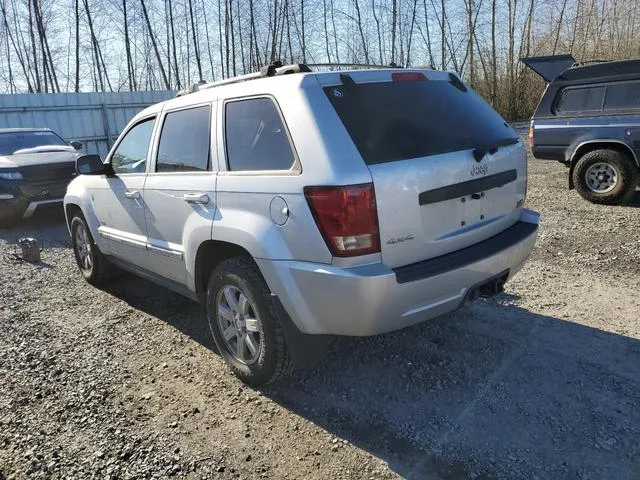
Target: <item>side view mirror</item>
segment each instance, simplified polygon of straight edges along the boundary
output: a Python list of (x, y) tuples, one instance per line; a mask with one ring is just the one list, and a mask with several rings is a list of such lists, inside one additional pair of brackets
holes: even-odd
[(110, 164), (103, 163), (99, 155), (83, 155), (76, 160), (76, 172), (80, 175), (112, 175), (113, 171)]
[(78, 141), (72, 141), (68, 143), (76, 150), (81, 150), (83, 147), (83, 143)]

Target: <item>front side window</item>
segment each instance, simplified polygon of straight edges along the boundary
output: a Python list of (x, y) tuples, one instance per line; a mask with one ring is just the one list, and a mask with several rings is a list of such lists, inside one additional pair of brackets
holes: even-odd
[(156, 166), (156, 172), (176, 172), (207, 171), (209, 167), (210, 121), (210, 105), (167, 113), (160, 137)]
[(575, 113), (600, 111), (602, 108), (605, 86), (597, 86), (597, 87), (575, 88), (564, 90), (556, 107), (557, 113)]
[(129, 130), (117, 147), (111, 159), (111, 164), (113, 169), (116, 174), (134, 173), (145, 173), (146, 167), (147, 157), (154, 125), (155, 123), (155, 118), (150, 118), (139, 123)]
[(604, 106), (605, 110), (628, 110), (640, 108), (640, 81), (636, 81), (634, 82), (622, 83), (609, 85), (607, 86)]
[(268, 98), (255, 98), (227, 103), (225, 109), (225, 132), (228, 167), (230, 171), (257, 171), (272, 170), (279, 171), (292, 169), (295, 159), (285, 127), (274, 102)]

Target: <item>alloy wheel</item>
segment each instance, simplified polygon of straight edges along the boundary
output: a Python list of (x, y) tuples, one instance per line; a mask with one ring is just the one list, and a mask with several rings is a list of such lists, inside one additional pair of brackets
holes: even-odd
[(233, 285), (224, 285), (219, 291), (216, 302), (217, 308), (217, 321), (225, 346), (231, 355), (244, 364), (254, 363), (260, 355), (262, 338), (261, 337), (260, 321), (255, 306), (241, 289)]

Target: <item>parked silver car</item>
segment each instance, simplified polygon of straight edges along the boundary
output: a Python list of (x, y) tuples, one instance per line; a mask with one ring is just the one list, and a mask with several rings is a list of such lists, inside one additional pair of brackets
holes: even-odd
[(527, 176), (525, 147), (514, 132), (495, 111), (454, 74), (427, 70), (378, 69), (315, 73), (303, 65), (264, 68), (261, 73), (196, 87), (169, 101), (145, 109), (128, 124), (104, 162), (92, 155), (77, 160), (80, 176), (69, 185), (64, 203), (77, 263), (89, 283), (103, 282), (110, 264), (122, 267), (203, 303), (217, 348), (235, 373), (246, 382), (257, 386), (277, 379), (328, 335), (375, 335), (412, 325), (458, 308), (467, 299), (495, 294), (521, 267), (535, 246), (539, 215), (524, 208)]

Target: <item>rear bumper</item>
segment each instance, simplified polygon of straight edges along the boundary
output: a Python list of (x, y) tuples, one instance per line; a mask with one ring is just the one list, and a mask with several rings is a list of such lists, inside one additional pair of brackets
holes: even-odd
[[(470, 289), (508, 270), (510, 278), (520, 269), (533, 250), (537, 235), (538, 213), (523, 209), (519, 222), (510, 229), (475, 246), (472, 255), (455, 253), (459, 258), (452, 260), (452, 254), (421, 263), (409, 275), (401, 269), (392, 270), (381, 263), (345, 268), (304, 262), (256, 260), (273, 294), (277, 295), (296, 326), (302, 333), (359, 336), (374, 335), (406, 327), (454, 310), (461, 305)], [(495, 246), (498, 236), (508, 235), (508, 241)], [(511, 236), (506, 232), (513, 230)]]

